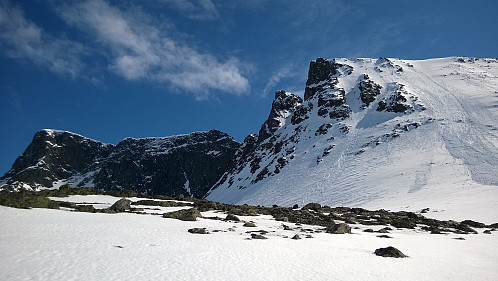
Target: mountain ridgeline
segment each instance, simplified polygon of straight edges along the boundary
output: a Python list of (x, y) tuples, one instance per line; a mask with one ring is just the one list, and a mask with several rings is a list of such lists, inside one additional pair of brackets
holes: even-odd
[(88, 186), (103, 190), (128, 189), (152, 195), (184, 195), (230, 203), (268, 204), (277, 203), (289, 205), (298, 201), (349, 204), (374, 200), (390, 195), (412, 193), (445, 180), (450, 189), (455, 179), (466, 180), (482, 185), (498, 186), (498, 81), (498, 60), (452, 57), (419, 61), (392, 59), (318, 59), (311, 62), (303, 98), (284, 91), (277, 91), (268, 118), (263, 124), (258, 134), (250, 134), (241, 144), (225, 133), (214, 130), (164, 138), (125, 139), (116, 145), (106, 144), (65, 131), (43, 130), (36, 133), (31, 144), (0, 180), (3, 189), (34, 189), (58, 187), (63, 184), (74, 186)]
[(176, 195), (183, 194), (189, 196), (202, 197), (232, 164), (234, 155), (239, 145), (233, 138), (219, 131), (214, 130), (186, 135), (163, 138), (147, 138), (139, 139), (127, 138), (116, 145), (105, 144), (69, 132), (53, 130), (41, 130), (35, 134), (33, 140), (26, 150), (15, 162), (12, 168), (2, 179), (7, 179), (7, 187), (30, 189), (58, 187), (62, 184), (69, 184), (73, 186), (88, 186), (103, 190), (129, 189), (152, 195)]

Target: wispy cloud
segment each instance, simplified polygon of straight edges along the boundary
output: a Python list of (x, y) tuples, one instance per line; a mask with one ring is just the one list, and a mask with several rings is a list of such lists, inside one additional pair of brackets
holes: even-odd
[[(0, 50), (5, 56), (28, 61), (57, 73), (68, 74), (73, 77), (82, 76), (88, 71), (95, 71), (91, 64), (107, 65), (108, 70), (128, 80), (143, 80), (162, 85), (170, 86), (174, 89), (193, 95), (198, 99), (207, 99), (215, 90), (237, 95), (247, 93), (250, 89), (249, 81), (243, 75), (244, 65), (232, 57), (221, 59), (212, 54), (200, 52), (186, 44), (163, 28), (152, 16), (147, 14), (137, 6), (127, 9), (111, 5), (105, 0), (94, 0), (73, 2), (61, 1), (52, 2), (58, 15), (69, 25), (86, 34), (84, 44), (76, 34), (70, 38), (54, 36), (26, 17), (21, 7), (13, 4), (7, 0), (0, 0)], [(189, 11), (188, 17), (199, 19), (218, 18), (219, 14), (214, 4), (209, 0), (192, 0), (188, 1), (170, 0), (162, 0), (181, 10)], [(101, 60), (97, 62), (91, 56), (97, 56)]]
[(220, 18), (220, 14), (214, 3), (210, 0), (157, 0), (159, 3), (169, 5), (167, 6), (181, 13), (191, 19), (198, 20), (212, 20)]
[(193, 93), (198, 100), (208, 98), (210, 90), (218, 90), (233, 94), (241, 94), (249, 91), (249, 81), (241, 74), (240, 63), (234, 58), (221, 61), (211, 54), (204, 54), (175, 40), (155, 25), (145, 13), (136, 10), (128, 11), (110, 5), (102, 0), (93, 0), (64, 6), (59, 10), (61, 17), (70, 24), (96, 37), (97, 41), (107, 50), (111, 70), (129, 80), (135, 80), (144, 79), (157, 82), (168, 83), (174, 87)]
[(272, 91), (276, 90), (275, 88), (278, 84), (283, 78), (295, 76), (295, 73), (291, 71), (292, 69), (292, 65), (288, 64), (282, 67), (272, 74), (268, 80), (267, 84), (264, 88), (263, 93), (265, 96), (269, 94), (271, 90)]
[(54, 72), (62, 74), (68, 74), (75, 78), (84, 68), (84, 64), (81, 60), (81, 56), (85, 53), (85, 48), (80, 44), (67, 39), (53, 37), (34, 23), (26, 18), (21, 8), (12, 4), (6, 0), (0, 0), (0, 50), (8, 57), (20, 59), (25, 59)]

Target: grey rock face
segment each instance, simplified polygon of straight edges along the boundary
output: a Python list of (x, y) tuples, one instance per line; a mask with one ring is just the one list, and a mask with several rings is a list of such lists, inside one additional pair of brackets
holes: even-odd
[[(322, 117), (327, 117), (340, 120), (349, 117), (351, 111), (346, 102), (345, 96), (346, 94), (343, 88), (337, 87), (338, 81), (337, 77), (350, 75), (353, 70), (351, 66), (337, 63), (333, 60), (327, 60), (322, 58), (318, 58), (310, 63), (308, 78), (306, 85), (304, 97), (305, 101), (315, 101), (318, 106), (318, 115)], [(302, 116), (303, 111), (310, 111), (311, 109), (306, 107), (297, 112)], [(294, 121), (305, 120), (301, 117), (297, 116)]]
[(213, 130), (205, 133), (195, 133), (183, 136), (164, 138), (126, 139), (116, 146), (116, 151), (111, 155), (112, 161), (107, 161), (102, 165), (100, 170), (95, 177), (94, 183), (98, 186), (119, 186), (125, 189), (130, 189), (148, 194), (163, 194), (174, 196), (181, 194), (196, 197), (203, 197), (207, 191), (223, 174), (232, 164), (233, 156), (240, 145), (229, 136), (221, 132)]
[(104, 144), (69, 132), (50, 130), (41, 130), (35, 134), (32, 142), (25, 151), (16, 161), (10, 171), (0, 179), (7, 181), (7, 185), (21, 182), (30, 186), (35, 189), (39, 187), (52, 187), (53, 182), (60, 181), (70, 182), (72, 186), (91, 186), (103, 190), (119, 190), (128, 189), (152, 195), (166, 195), (175, 196), (182, 194), (187, 196), (202, 197), (233, 163), (234, 154), (240, 146), (232, 137), (217, 130), (163, 138), (125, 139), (117, 145)]
[(358, 87), (360, 91), (360, 98), (364, 105), (364, 107), (368, 107), (376, 98), (380, 93), (381, 88), (382, 90), (382, 86), (379, 85), (369, 79), (368, 75), (364, 74), (363, 77), (362, 81), (359, 82)]
[(391, 91), (389, 96), (385, 99), (380, 101), (378, 105), (377, 111), (383, 111), (399, 113), (410, 113), (414, 111), (413, 106), (409, 102), (410, 94), (404, 89), (404, 85), (397, 83), (393, 83), (393, 88)]
[(311, 61), (308, 73), (308, 79), (306, 83), (306, 87), (304, 96), (304, 100), (306, 101), (313, 97), (317, 92), (322, 91), (327, 88), (333, 87), (337, 82), (336, 76), (343, 74), (347, 75), (352, 72), (352, 67), (347, 65), (340, 64), (335, 62), (335, 60), (327, 60), (322, 58), (318, 58), (314, 61)]
[(34, 135), (33, 140), (21, 156), (17, 158), (12, 167), (0, 180), (8, 179), (8, 184), (16, 181), (34, 185), (37, 184), (47, 187), (52, 187), (52, 183), (57, 180), (67, 178), (75, 174), (84, 174), (97, 168), (97, 162), (105, 158), (110, 154), (112, 146), (83, 137), (79, 135), (67, 132), (48, 130), (41, 130)]
[(258, 142), (268, 138), (278, 129), (282, 126), (282, 121), (289, 115), (293, 113), (297, 107), (301, 105), (303, 101), (300, 97), (284, 91), (277, 91), (275, 94), (275, 98), (272, 104), (272, 107), (268, 118), (262, 126), (259, 132)]

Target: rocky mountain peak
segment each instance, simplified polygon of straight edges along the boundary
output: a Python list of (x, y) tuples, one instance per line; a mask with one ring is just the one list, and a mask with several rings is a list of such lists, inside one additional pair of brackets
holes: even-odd
[(43, 187), (56, 187), (65, 183), (75, 186), (89, 186), (104, 190), (121, 189), (129, 189), (150, 194), (183, 195), (202, 197), (207, 191), (232, 164), (234, 156), (240, 145), (230, 136), (218, 130), (161, 138), (126, 138), (116, 146), (101, 143), (70, 132), (54, 130), (41, 130), (35, 134), (32, 142), (25, 151), (16, 161), (11, 170), (0, 179), (4, 183), (12, 189), (37, 189)]
[[(283, 121), (278, 101), (285, 100), (285, 91), (278, 92), (269, 117), (260, 131), (257, 143), (251, 142), (250, 148), (241, 153), (233, 169), (227, 172), (206, 197), (217, 201), (259, 204), (273, 202), (279, 197), (281, 203), (320, 201), (342, 204), (364, 200), (379, 191), (396, 193), (400, 188), (409, 193), (420, 190), (432, 175), (430, 169), (438, 165), (444, 169), (448, 163), (446, 157), (439, 162), (433, 161), (440, 155), (456, 155), (473, 163), (482, 156), (490, 163), (498, 163), (496, 157), (488, 157), (484, 153), (474, 157), (472, 148), (461, 150), (467, 145), (459, 138), (470, 129), (461, 117), (453, 123), (449, 120), (458, 116), (466, 116), (476, 124), (486, 120), (496, 123), (496, 114), (474, 119), (474, 104), (473, 97), (480, 94), (483, 100), (488, 100), (498, 92), (496, 85), (497, 69), (489, 59), (474, 60), (451, 58), (422, 61), (411, 61), (387, 58), (373, 59), (357, 58), (328, 59), (318, 58), (310, 63), (303, 101), (292, 103), (292, 113)], [(487, 182), (495, 182), (497, 177), (488, 172), (493, 168), (489, 165), (482, 169), (469, 165), (473, 177), (479, 178), (482, 173)], [(470, 136), (485, 151), (496, 151), (496, 147)], [(376, 191), (364, 196), (361, 192), (366, 186)], [(482, 129), (475, 132), (487, 134), (486, 126), (481, 124)], [(488, 85), (482, 89), (479, 83), (457, 81), (475, 81)], [(429, 160), (418, 155), (431, 155)], [(391, 191), (387, 186), (396, 186)], [(449, 150), (438, 151), (442, 147)]]
[(276, 92), (274, 101), (273, 101), (269, 116), (262, 126), (259, 132), (259, 141), (266, 139), (271, 136), (274, 132), (284, 125), (287, 118), (289, 116), (294, 112), (297, 107), (301, 105), (303, 101), (300, 97), (288, 92), (282, 90)]
[[(310, 62), (308, 73), (308, 78), (305, 86), (312, 86), (313, 84), (317, 84), (322, 82), (328, 81), (331, 76), (336, 74), (337, 67), (334, 60), (329, 60), (321, 58), (317, 58), (317, 59)], [(307, 100), (309, 96), (305, 96), (305, 100)]]
[(37, 132), (34, 136), (32, 141), (23, 154), (17, 158), (12, 167), (1, 179), (9, 179), (11, 183), (15, 181), (24, 183), (35, 187), (40, 186), (51, 187), (55, 181), (69, 176), (76, 173), (83, 173), (94, 166), (94, 160), (103, 157), (109, 153), (110, 146), (84, 137), (80, 135), (65, 131), (44, 129)]
[(310, 65), (304, 96), (304, 103), (296, 110), (291, 120), (292, 124), (298, 124), (307, 119), (310, 118), (309, 113), (316, 107), (317, 115), (323, 118), (342, 120), (350, 116), (351, 110), (346, 102), (346, 92), (344, 88), (339, 85), (339, 77), (344, 77), (350, 75), (353, 71), (353, 67), (347, 64), (339, 63), (334, 59), (326, 60), (328, 59), (319, 58), (309, 63)]
[(305, 102), (306, 101), (314, 97), (316, 93), (324, 90), (328, 88), (333, 88), (338, 82), (337, 77), (344, 75), (350, 75), (353, 69), (351, 66), (337, 63), (335, 59), (329, 59), (318, 58), (315, 60), (310, 62), (304, 97)]

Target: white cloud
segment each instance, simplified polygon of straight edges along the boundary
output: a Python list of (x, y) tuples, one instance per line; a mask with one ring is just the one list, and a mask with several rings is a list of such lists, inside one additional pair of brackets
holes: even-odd
[[(199, 99), (206, 99), (213, 90), (239, 95), (249, 91), (249, 83), (242, 73), (243, 65), (235, 58), (220, 59), (211, 54), (200, 52), (175, 39), (148, 15), (138, 8), (126, 10), (111, 5), (104, 0), (96, 0), (72, 2), (56, 2), (56, 11), (66, 23), (86, 33), (85, 42), (77, 42), (75, 37), (70, 40), (64, 37), (55, 37), (26, 17), (21, 7), (12, 4), (7, 0), (0, 0), (0, 51), (7, 57), (26, 60), (56, 73), (68, 74), (73, 77), (82, 76), (89, 70), (88, 64), (96, 62), (88, 60), (91, 55), (103, 58), (111, 71), (129, 80), (145, 80), (161, 84), (169, 85), (176, 89), (192, 94)], [(195, 18), (197, 14), (212, 18), (220, 17), (218, 11), (210, 0), (195, 0), (188, 1), (166, 0), (183, 9), (194, 7), (197, 12), (189, 14), (189, 18)]]
[(265, 87), (264, 86), (263, 94), (266, 95), (270, 93), (270, 91), (275, 90), (274, 88), (283, 78), (295, 76), (295, 73), (291, 71), (292, 67), (291, 65), (284, 65), (270, 77)]
[(199, 100), (208, 97), (210, 90), (218, 90), (234, 94), (241, 94), (249, 91), (249, 82), (241, 73), (239, 62), (234, 57), (223, 62), (209, 54), (203, 54), (170, 38), (166, 32), (157, 27), (144, 13), (136, 10), (132, 11), (125, 11), (117, 7), (113, 7), (103, 0), (94, 0), (63, 6), (59, 11), (62, 18), (67, 22), (91, 35), (96, 37), (97, 41), (109, 52), (110, 68), (118, 74), (129, 80), (145, 79), (162, 83), (168, 83), (174, 87), (193, 93)]
[(34, 23), (26, 19), (22, 10), (17, 6), (12, 5), (8, 0), (0, 0), (0, 48), (6, 56), (19, 59), (26, 59), (33, 62), (38, 65), (60, 74), (68, 74), (75, 78), (82, 70), (84, 66), (80, 59), (85, 50), (82, 45), (63, 38), (56, 38), (48, 34), (42, 29)]

